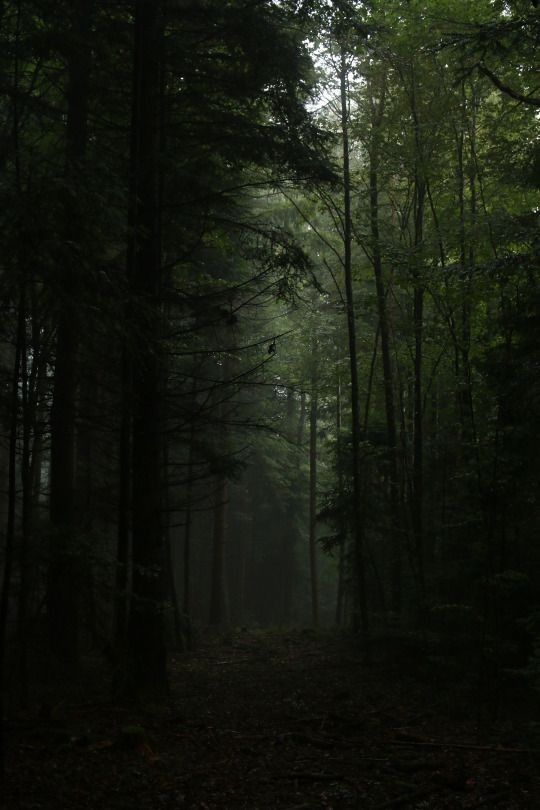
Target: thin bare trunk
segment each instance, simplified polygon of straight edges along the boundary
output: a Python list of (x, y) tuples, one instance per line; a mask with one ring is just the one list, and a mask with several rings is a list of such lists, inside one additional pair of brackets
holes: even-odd
[(22, 500), (21, 531), (19, 555), (19, 593), (17, 609), (18, 663), (18, 680), (19, 698), (22, 708), (26, 708), (28, 700), (27, 635), (27, 619), (29, 594), (28, 587), (29, 549), (33, 508), (32, 489), (31, 441), (35, 423), (36, 374), (39, 363), (39, 347), (33, 345), (33, 367), (30, 375), (28, 369), (28, 351), (26, 329), (26, 324), (21, 330), (19, 337), (21, 356), (21, 387), (22, 423), (22, 449), (20, 471)]
[(25, 289), (23, 285), (21, 290), (18, 307), (18, 321), (14, 363), (11, 386), (11, 411), (9, 449), (8, 484), (8, 507), (6, 528), (2, 585), (0, 593), (0, 783), (5, 777), (5, 749), (6, 745), (5, 726), (5, 688), (7, 625), (8, 621), (10, 594), (15, 551), (16, 510), (17, 488), (17, 449), (19, 414), (19, 390), (22, 354), (24, 342), (22, 336), (24, 332), (26, 312)]
[(312, 624), (315, 629), (319, 626), (319, 606), (318, 573), (316, 537), (317, 519), (317, 432), (318, 410), (318, 389), (317, 371), (313, 370), (311, 385), (310, 418), (310, 435), (309, 458), (310, 472), (309, 495), (309, 551), (311, 598)]
[[(191, 623), (192, 599), (192, 561), (192, 503), (195, 442), (195, 423), (194, 416), (192, 413), (189, 439), (186, 494), (185, 521), (183, 544), (183, 608), (184, 620), (187, 624), (188, 628), (188, 646), (191, 645), (190, 631)], [(195, 402), (195, 381), (193, 387), (193, 399)]]
[[(47, 605), (51, 649), (63, 664), (72, 669), (77, 668), (79, 652), (79, 567), (77, 563), (76, 537), (77, 517), (75, 498), (75, 456), (77, 376), (78, 372), (79, 323), (77, 295), (79, 284), (78, 256), (74, 254), (67, 259), (63, 278), (62, 305), (58, 313), (53, 399), (51, 413), (50, 491), (51, 549), (47, 587)], [(81, 170), (86, 151), (91, 49), (89, 39), (91, 26), (92, 0), (77, 0), (73, 10), (69, 60), (68, 107), (66, 125), (66, 180), (68, 185), (82, 189)], [(74, 203), (70, 193), (66, 197), (64, 208), (68, 244), (80, 244), (83, 214)]]
[(391, 520), (392, 548), (391, 579), (392, 610), (396, 613), (400, 613), (402, 600), (401, 585), (401, 514), (399, 494), (399, 452), (396, 423), (394, 395), (394, 386), (390, 339), (390, 328), (384, 280), (379, 228), (379, 180), (378, 175), (379, 153), (379, 130), (384, 110), (385, 96), (384, 89), (377, 107), (372, 100), (372, 140), (370, 154), (369, 183), (370, 187), (370, 221), (372, 260), (376, 286), (382, 356), (387, 434), (390, 465), (390, 478), (389, 485)]
[(132, 469), (131, 452), (131, 413), (132, 391), (131, 362), (125, 347), (122, 352), (121, 367), (121, 406), (119, 445), (119, 491), (115, 586), (114, 642), (118, 650), (125, 649), (127, 637), (127, 626), (129, 603), (128, 593), (129, 587), (130, 534), (131, 494)]
[[(220, 471), (215, 477), (215, 490), (213, 510), (211, 593), (209, 623), (216, 627), (225, 627), (229, 624), (225, 559), (229, 489), (228, 479), (224, 471)], [(221, 400), (217, 407), (217, 413), (219, 432), (215, 437), (215, 450), (225, 456), (229, 448), (227, 419), (225, 409), (225, 396), (223, 390), (229, 380), (229, 358), (224, 356), (221, 368), (221, 385), (217, 387), (216, 391)]]
[(356, 629), (360, 631), (362, 644), (366, 653), (368, 648), (369, 628), (369, 620), (366, 589), (365, 552), (363, 517), (362, 512), (362, 491), (360, 469), (360, 448), (361, 438), (360, 407), (354, 297), (352, 275), (352, 242), (351, 191), (349, 145), (349, 122), (347, 84), (347, 69), (345, 49), (342, 47), (340, 70), (341, 128), (343, 152), (343, 195), (344, 207), (343, 256), (344, 266), (348, 339), (351, 385), (352, 450), (353, 462), (353, 510), (355, 593), (356, 606), (354, 620)]
[[(347, 537), (347, 528), (340, 509), (340, 515), (338, 527), (339, 546), (337, 594), (336, 601), (336, 609), (335, 622), (337, 626), (342, 626), (344, 619), (345, 591), (346, 581), (346, 559)], [(338, 375), (336, 390), (336, 423), (337, 445), (338, 487), (338, 504), (342, 500), (344, 483), (343, 479), (342, 458), (342, 442), (341, 438), (342, 422), (341, 379)]]
[(167, 586), (163, 568), (166, 564), (162, 520), (162, 413), (161, 311), (160, 307), (162, 274), (161, 259), (159, 193), (160, 104), (162, 41), (162, 17), (160, 5), (152, 0), (137, 0), (135, 15), (134, 83), (130, 196), (133, 247), (128, 275), (138, 310), (133, 338), (134, 348), (131, 369), (133, 395), (132, 418), (132, 587), (127, 634), (128, 643), (127, 692), (164, 692), (168, 689), (163, 615)]
[(426, 594), (424, 556), (424, 432), (423, 369), (424, 313), (424, 287), (422, 253), (426, 189), (424, 155), (416, 92), (416, 78), (413, 66), (411, 72), (411, 111), (413, 122), (415, 149), (414, 184), (414, 200), (413, 204), (414, 222), (412, 267), (413, 297), (414, 358), (413, 365), (413, 451), (412, 492), (411, 517), (414, 541), (414, 549), (419, 607), (419, 618), (422, 626), (425, 618)]
[(213, 513), (214, 517), (212, 545), (212, 579), (210, 613), (209, 622), (213, 627), (226, 627), (228, 623), (225, 575), (225, 553), (227, 518), (228, 492), (228, 480), (224, 474), (220, 474), (217, 479), (214, 508)]

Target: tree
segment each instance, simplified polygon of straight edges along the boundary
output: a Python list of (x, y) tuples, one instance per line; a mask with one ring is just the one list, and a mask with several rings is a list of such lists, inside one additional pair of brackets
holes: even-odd
[(65, 229), (66, 244), (75, 246), (75, 251), (67, 253), (61, 281), (63, 302), (57, 317), (54, 385), (51, 418), (50, 511), (52, 529), (47, 601), (51, 647), (66, 666), (73, 668), (78, 664), (78, 551), (76, 547), (75, 482), (75, 458), (78, 333), (77, 298), (81, 289), (77, 264), (84, 240), (82, 212), (73, 201), (83, 187), (83, 166), (87, 144), (87, 127), (91, 56), (90, 35), (93, 3), (88, 0), (81, 0), (73, 9), (67, 58), (68, 72), (65, 156), (65, 199), (61, 211)]
[(130, 202), (131, 245), (128, 269), (128, 280), (138, 313), (133, 355), (131, 359), (133, 408), (132, 413), (132, 542), (133, 578), (128, 627), (128, 689), (162, 692), (167, 689), (166, 658), (163, 619), (163, 603), (165, 599), (162, 512), (162, 456), (161, 427), (162, 363), (160, 302), (162, 277), (159, 184), (160, 119), (163, 21), (161, 5), (150, 0), (138, 0), (134, 20), (134, 61)]

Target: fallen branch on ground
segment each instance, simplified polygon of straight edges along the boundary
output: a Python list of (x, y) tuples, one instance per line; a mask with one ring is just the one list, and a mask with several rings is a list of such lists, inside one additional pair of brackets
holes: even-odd
[(447, 748), (480, 751), (498, 753), (521, 754), (535, 754), (540, 753), (540, 749), (516, 748), (512, 748), (464, 743), (458, 743), (431, 741), (393, 740), (389, 740), (385, 742), (391, 745), (420, 747), (437, 748)]

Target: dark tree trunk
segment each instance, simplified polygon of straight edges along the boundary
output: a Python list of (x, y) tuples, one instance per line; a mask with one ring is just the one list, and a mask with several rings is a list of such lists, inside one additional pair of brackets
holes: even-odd
[[(47, 607), (51, 649), (62, 663), (72, 669), (77, 666), (79, 650), (79, 593), (76, 539), (75, 476), (76, 397), (77, 387), (79, 331), (77, 305), (79, 255), (72, 254), (67, 261), (63, 274), (62, 306), (58, 314), (53, 398), (51, 414), (50, 492), (51, 548), (47, 588)], [(81, 172), (86, 150), (91, 49), (90, 44), (92, 0), (78, 0), (74, 5), (69, 47), (66, 136), (66, 182), (69, 190), (82, 189)], [(81, 240), (82, 214), (73, 203), (73, 197), (70, 193), (66, 198), (64, 209), (68, 244), (80, 245)]]
[(173, 614), (174, 637), (176, 649), (181, 652), (186, 650), (186, 642), (183, 623), (179, 605), (178, 589), (176, 584), (175, 569), (174, 563), (175, 559), (174, 554), (174, 548), (170, 532), (170, 529), (167, 533), (166, 542), (167, 553), (166, 560), (168, 567), (169, 583), (171, 607)]
[(421, 599), (425, 597), (424, 566), (424, 548), (423, 503), (424, 499), (423, 484), (423, 397), (422, 376), (423, 354), (423, 288), (417, 284), (414, 293), (414, 312), (415, 336), (414, 369), (414, 414), (413, 445), (413, 490), (412, 519), (415, 542), (418, 581)]
[[(458, 198), (460, 221), (460, 255), (462, 299), (461, 303), (460, 334), (456, 336), (458, 343), (455, 348), (457, 357), (455, 365), (457, 376), (456, 382), (462, 439), (465, 455), (476, 456), (477, 465), (476, 470), (480, 488), (482, 490), (477, 452), (477, 434), (473, 398), (472, 371), (470, 355), (471, 343), (471, 294), (475, 255), (474, 242), (467, 232), (467, 211), (466, 188), (468, 180), (469, 200), (469, 226), (474, 229), (477, 217), (476, 168), (476, 104), (475, 91), (473, 86), (470, 110), (467, 97), (465, 81), (461, 82), (462, 107), (462, 119), (459, 131), (456, 134)], [(465, 132), (469, 135), (470, 156), (466, 159), (465, 150)], [(466, 161), (469, 167), (467, 172)]]
[(390, 480), (389, 484), (392, 531), (391, 585), (392, 609), (395, 613), (400, 613), (402, 600), (401, 587), (401, 526), (399, 490), (399, 453), (396, 424), (393, 373), (391, 356), (390, 329), (383, 272), (379, 230), (379, 203), (378, 170), (379, 155), (378, 130), (381, 124), (384, 107), (384, 91), (377, 110), (372, 101), (372, 139), (370, 155), (369, 185), (370, 189), (370, 217), (372, 260), (376, 286), (382, 354), (387, 438), (390, 456)]
[(187, 477), (184, 533), (183, 542), (183, 584), (182, 617), (186, 638), (187, 647), (191, 650), (193, 643), (192, 630), (192, 536), (193, 508), (192, 504), (195, 449), (197, 398), (195, 368), (191, 392), (191, 398), (192, 404), (187, 465)]
[[(319, 624), (319, 601), (317, 547), (316, 543), (317, 515), (317, 437), (318, 415), (318, 387), (317, 372), (314, 368), (311, 381), (309, 462), (310, 468), (309, 499), (309, 551), (310, 573), (312, 620), (313, 627), (317, 628)], [(316, 349), (315, 341), (313, 341), (313, 353)]]
[[(423, 329), (424, 307), (424, 285), (419, 267), (415, 267), (414, 272), (413, 314), (414, 332), (414, 401), (413, 432), (413, 475), (412, 522), (415, 545), (416, 571), (418, 582), (421, 618), (424, 614), (426, 597), (425, 586), (424, 559), (425, 554), (424, 543), (424, 467), (423, 406)], [(418, 181), (416, 186), (415, 225), (415, 248), (420, 247), (423, 237), (423, 223), (425, 188), (423, 182)]]
[(162, 369), (160, 340), (161, 324), (160, 302), (161, 286), (161, 259), (159, 193), (159, 143), (162, 30), (162, 18), (160, 4), (151, 0), (137, 0), (135, 16), (134, 87), (132, 128), (130, 197), (132, 233), (131, 265), (128, 272), (134, 304), (133, 332), (132, 383), (132, 586), (127, 635), (127, 691), (133, 693), (148, 692), (161, 693), (167, 690), (166, 655), (163, 612), (167, 586), (163, 570), (165, 559), (162, 519), (162, 485), (161, 395)]
[(215, 627), (226, 627), (228, 623), (226, 591), (225, 552), (227, 520), (228, 490), (228, 480), (224, 474), (220, 474), (217, 478), (215, 495), (212, 546), (211, 597), (209, 623)]
[(297, 438), (296, 442), (299, 449), (302, 447), (304, 440), (305, 419), (306, 405), (306, 392), (302, 390), (300, 400), (300, 410), (298, 419), (297, 434)]
[(301, 489), (301, 474), (300, 470), (301, 452), (298, 446), (298, 402), (293, 388), (288, 388), (287, 393), (286, 426), (285, 430), (287, 439), (291, 447), (295, 446), (295, 464), (292, 471), (292, 485), (283, 502), (283, 511), (280, 515), (277, 529), (279, 533), (281, 550), (280, 581), (280, 598), (279, 615), (281, 624), (285, 626), (290, 624), (292, 617), (293, 593), (296, 571), (296, 565), (295, 550), (300, 540), (298, 522), (298, 511), (300, 507), (299, 493)]
[[(345, 520), (340, 510), (340, 516), (338, 529), (339, 541), (338, 580), (337, 584), (336, 611), (335, 621), (337, 626), (341, 626), (344, 620), (345, 612), (346, 570), (347, 528)], [(341, 437), (342, 425), (342, 410), (341, 379), (338, 378), (336, 393), (336, 423), (337, 445), (338, 481), (338, 503), (343, 499), (343, 491), (344, 487), (342, 461), (342, 441)]]
[(131, 415), (132, 393), (131, 360), (125, 347), (122, 352), (121, 369), (121, 405), (119, 447), (119, 492), (117, 538), (115, 581), (114, 643), (117, 650), (125, 650), (127, 639), (127, 628), (129, 601), (130, 530), (132, 469), (131, 458)]
[[(227, 518), (229, 495), (229, 482), (225, 472), (222, 468), (215, 476), (215, 490), (213, 506), (213, 526), (209, 624), (215, 627), (227, 627), (229, 623), (227, 580), (225, 557), (227, 537)], [(220, 374), (221, 382), (214, 390), (213, 395), (219, 398), (216, 404), (216, 416), (217, 420), (213, 440), (215, 453), (221, 457), (219, 463), (223, 466), (230, 448), (229, 436), (228, 415), (226, 409), (226, 402), (228, 398), (227, 388), (230, 378), (230, 357), (225, 353), (221, 362)]]
[[(37, 381), (40, 362), (39, 345), (32, 345), (33, 361), (31, 374), (28, 368), (28, 359), (29, 355), (27, 341), (26, 324), (20, 324), (20, 333), (18, 337), (21, 356), (21, 383), (20, 387), (22, 411), (22, 450), (20, 468), (22, 502), (19, 559), (19, 590), (17, 610), (18, 662), (18, 687), (20, 703), (23, 709), (27, 707), (28, 699), (27, 636), (27, 619), (29, 595), (29, 577), (31, 526), (33, 514), (31, 449), (32, 434), (35, 428), (36, 412)], [(32, 317), (36, 315), (34, 310)]]
[(32, 365), (29, 382), (29, 393), (28, 412), (26, 417), (31, 441), (30, 459), (28, 464), (28, 449), (24, 454), (25, 458), (23, 480), (23, 527), (20, 557), (20, 579), (18, 613), (18, 641), (19, 649), (18, 676), (21, 705), (25, 703), (29, 691), (28, 664), (29, 625), (28, 620), (31, 610), (36, 607), (36, 597), (41, 599), (39, 584), (41, 574), (39, 563), (39, 550), (40, 536), (33, 530), (42, 520), (43, 493), (41, 488), (43, 466), (47, 451), (44, 440), (48, 425), (49, 415), (49, 384), (47, 364), (47, 345), (41, 330), (36, 292), (35, 288), (30, 287), (30, 292), (32, 299)]
[(8, 505), (2, 579), (0, 595), (0, 784), (5, 774), (5, 688), (7, 628), (12, 576), (15, 552), (17, 480), (17, 447), (19, 412), (19, 391), (22, 351), (24, 343), (23, 335), (25, 328), (26, 306), (24, 285), (22, 286), (18, 307), (18, 315), (17, 338), (11, 386), (9, 451), (8, 464)]
[(350, 170), (348, 120), (347, 70), (345, 50), (341, 51), (340, 81), (341, 116), (343, 159), (344, 232), (343, 236), (345, 285), (351, 388), (352, 445), (353, 477), (353, 513), (355, 593), (356, 604), (354, 620), (356, 627), (360, 632), (364, 652), (367, 652), (369, 635), (369, 621), (366, 585), (364, 529), (362, 511), (362, 492), (360, 468), (360, 453), (361, 431), (355, 313), (352, 274), (352, 235)]
[(182, 602), (183, 620), (186, 626), (187, 640), (188, 649), (192, 646), (191, 630), (192, 596), (192, 509), (193, 486), (194, 454), (195, 428), (194, 420), (190, 428), (190, 438), (188, 454), (188, 465), (187, 470), (188, 480), (186, 490), (185, 521), (183, 543), (183, 598)]
[(415, 145), (414, 189), (414, 224), (412, 265), (413, 289), (414, 362), (413, 377), (413, 460), (411, 517), (414, 540), (414, 552), (418, 594), (420, 624), (424, 625), (426, 605), (424, 514), (424, 434), (423, 369), (424, 311), (424, 285), (422, 256), (426, 187), (424, 152), (417, 102), (415, 72), (411, 70), (411, 111), (413, 122)]

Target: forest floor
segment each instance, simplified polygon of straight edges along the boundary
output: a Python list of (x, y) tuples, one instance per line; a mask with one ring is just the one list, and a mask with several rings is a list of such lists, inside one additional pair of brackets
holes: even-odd
[(178, 655), (171, 666), (171, 697), (167, 705), (123, 709), (101, 700), (61, 702), (46, 716), (18, 716), (10, 722), (7, 785), (0, 802), (6, 810), (115, 810), (125, 808), (130, 810), (256, 808), (367, 808), (404, 808), (420, 810), (540, 808), (540, 754), (527, 735), (527, 720), (481, 720), (459, 705), (458, 691), (402, 673), (404, 668), (383, 662), (365, 666), (344, 637), (306, 633), (237, 632), (226, 638), (201, 641), (194, 652)]

